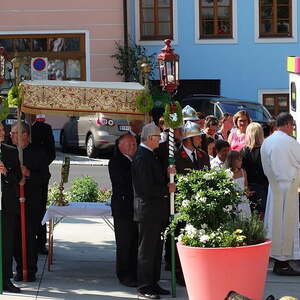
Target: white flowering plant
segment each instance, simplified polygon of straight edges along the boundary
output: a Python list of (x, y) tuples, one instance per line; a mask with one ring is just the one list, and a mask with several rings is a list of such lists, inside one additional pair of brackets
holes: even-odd
[(237, 209), (238, 205), (241, 201), (241, 194), (236, 190), (232, 172), (227, 169), (210, 170), (205, 169), (203, 170), (191, 170), (187, 175), (177, 175), (176, 194), (176, 215), (172, 223), (169, 228), (169, 231), (174, 232), (177, 237), (178, 241), (185, 245), (195, 247), (232, 247), (253, 244), (264, 241), (264, 234), (263, 223), (258, 216), (254, 215), (250, 219), (242, 218)]

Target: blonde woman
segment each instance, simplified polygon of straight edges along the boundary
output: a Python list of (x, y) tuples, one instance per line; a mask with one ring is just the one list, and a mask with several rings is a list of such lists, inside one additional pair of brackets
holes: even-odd
[(236, 113), (233, 117), (233, 121), (236, 128), (232, 130), (228, 137), (228, 141), (232, 150), (236, 151), (240, 151), (245, 145), (245, 139), (246, 129), (249, 124), (250, 124), (251, 120), (249, 115), (247, 111), (243, 110), (241, 110)]
[(249, 197), (250, 203), (252, 210), (256, 210), (263, 216), (265, 211), (268, 188), (268, 181), (263, 171), (263, 166), (262, 168), (260, 149), (264, 139), (263, 128), (259, 123), (253, 122), (247, 126), (245, 134), (245, 146), (241, 152), (243, 160), (243, 167), (247, 174), (248, 184), (249, 190), (254, 191), (253, 195)]

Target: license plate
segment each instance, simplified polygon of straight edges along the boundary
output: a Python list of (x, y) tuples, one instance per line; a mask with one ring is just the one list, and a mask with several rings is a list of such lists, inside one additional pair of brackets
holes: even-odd
[(132, 128), (128, 125), (118, 125), (118, 129), (121, 131), (128, 131)]
[(17, 121), (14, 119), (6, 119), (5, 122), (6, 125), (11, 125), (15, 123)]

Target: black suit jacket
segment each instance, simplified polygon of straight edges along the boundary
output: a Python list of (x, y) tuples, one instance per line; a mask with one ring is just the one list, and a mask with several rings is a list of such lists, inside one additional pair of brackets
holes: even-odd
[(18, 213), (18, 184), (22, 177), (18, 156), (18, 152), (16, 148), (2, 143), (1, 146), (1, 159), (3, 163), (7, 170), (7, 175), (1, 175), (2, 195), (2, 208), (5, 213), (14, 214)]
[(25, 187), (26, 207), (33, 209), (42, 209), (43, 205), (43, 196), (42, 192), (44, 184), (50, 177), (48, 164), (47, 161), (47, 156), (43, 149), (44, 148), (37, 147), (30, 144), (25, 148), (23, 150), (23, 165), (27, 167), (30, 171), (30, 176), (26, 180)]
[(112, 196), (111, 203), (112, 213), (113, 217), (128, 218), (133, 219), (133, 191), (131, 169), (131, 161), (118, 150), (115, 155), (110, 159), (108, 167), (109, 171), (110, 178), (112, 185)]
[(134, 192), (134, 220), (140, 222), (147, 222), (154, 223), (166, 220), (168, 215), (168, 201), (169, 201), (167, 185), (161, 165), (155, 157), (153, 152), (140, 145), (133, 159), (132, 166), (132, 176)]
[(31, 140), (33, 145), (42, 147), (47, 155), (47, 160), (49, 166), (53, 160), (54, 160), (56, 156), (55, 147), (55, 142), (51, 126), (48, 124), (44, 122), (36, 122), (32, 125), (31, 136)]
[(185, 151), (182, 145), (177, 152), (175, 154), (175, 161), (176, 169), (177, 173), (182, 174), (187, 174), (189, 171), (189, 169), (193, 169), (200, 170), (204, 168), (205, 167), (210, 168), (210, 162), (208, 154), (202, 150), (197, 149), (197, 161), (196, 165), (194, 164)]

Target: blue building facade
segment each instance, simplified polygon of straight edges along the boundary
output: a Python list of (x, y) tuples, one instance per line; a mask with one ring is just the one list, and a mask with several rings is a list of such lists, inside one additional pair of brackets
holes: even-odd
[[(164, 0), (131, 0), (129, 7), (129, 28), (130, 34), (136, 44), (143, 45), (149, 53), (158, 53), (163, 45), (161, 40), (145, 36), (145, 32), (151, 33), (151, 26), (160, 18), (168, 21), (167, 7), (171, 13), (170, 29), (172, 40), (172, 46), (180, 57), (180, 80), (220, 79), (220, 94), (224, 96), (249, 100), (263, 103), (276, 115), (279, 111), (288, 109), (288, 75), (286, 71), (286, 62), (287, 56), (300, 56), (300, 46), (298, 38), (299, 25), (297, 19), (300, 14), (300, 9), (297, 5), (297, 0)], [(220, 28), (225, 26), (230, 27), (229, 36), (224, 36)], [(168, 33), (165, 26), (161, 24), (162, 33)], [(212, 19), (216, 23), (206, 21)], [(204, 35), (208, 33), (208, 37)]]

